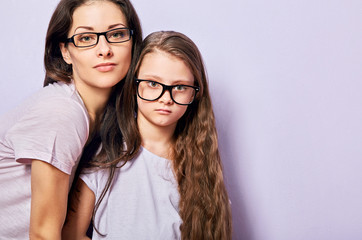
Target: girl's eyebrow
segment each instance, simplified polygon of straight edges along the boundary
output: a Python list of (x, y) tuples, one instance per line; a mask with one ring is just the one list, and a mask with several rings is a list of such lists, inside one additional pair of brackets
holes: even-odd
[[(181, 79), (172, 81), (170, 82), (172, 83), (167, 85), (193, 85), (194, 83), (194, 81), (192, 81), (184, 79)], [(138, 79), (148, 80), (152, 81), (152, 79), (153, 79), (158, 82), (165, 84), (162, 78), (156, 75), (145, 75), (141, 78)]]
[(183, 80), (175, 80), (177, 81), (173, 81), (172, 84), (169, 85), (184, 85), (193, 86), (194, 84), (193, 80), (192, 82)]
[(157, 79), (155, 80), (160, 81), (163, 79), (161, 78), (160, 77), (156, 75), (151, 75), (153, 74), (149, 75), (147, 74), (145, 75), (144, 75), (143, 79), (147, 79), (151, 78), (152, 79)]

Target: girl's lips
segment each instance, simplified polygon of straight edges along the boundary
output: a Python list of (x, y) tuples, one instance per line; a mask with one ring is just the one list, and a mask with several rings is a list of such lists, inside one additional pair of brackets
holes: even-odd
[(164, 109), (156, 109), (156, 113), (157, 112), (161, 114), (169, 114), (172, 112), (170, 110)]
[(103, 64), (99, 64), (94, 67), (96, 69), (101, 72), (105, 72), (112, 71), (115, 67), (116, 65), (113, 63), (101, 63)]

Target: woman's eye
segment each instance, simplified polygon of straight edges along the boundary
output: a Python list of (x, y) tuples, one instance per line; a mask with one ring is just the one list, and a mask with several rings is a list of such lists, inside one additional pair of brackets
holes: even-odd
[(122, 34), (120, 33), (115, 33), (111, 36), (114, 38), (118, 38), (122, 37)]
[(126, 34), (125, 30), (118, 30), (116, 31), (111, 33), (109, 37), (112, 39), (121, 39), (125, 38)]
[(78, 35), (78, 41), (83, 42), (90, 42), (94, 40), (95, 39), (94, 35)]

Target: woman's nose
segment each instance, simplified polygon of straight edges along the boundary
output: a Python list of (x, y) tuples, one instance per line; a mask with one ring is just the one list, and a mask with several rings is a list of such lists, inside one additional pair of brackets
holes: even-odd
[(101, 57), (109, 57), (113, 55), (113, 53), (110, 44), (106, 39), (105, 36), (99, 36), (99, 40), (97, 46), (97, 55)]

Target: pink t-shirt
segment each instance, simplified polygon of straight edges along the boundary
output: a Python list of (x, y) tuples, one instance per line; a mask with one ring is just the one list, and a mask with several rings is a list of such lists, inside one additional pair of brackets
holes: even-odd
[(50, 164), (73, 177), (81, 154), (88, 137), (89, 129), (89, 118), (85, 107), (73, 83), (67, 84), (59, 82), (47, 86), (39, 91), (14, 110), (0, 117), (0, 239), (29, 239), (29, 233), (31, 190), (31, 159), (41, 160)]
[[(178, 185), (172, 170), (171, 161), (156, 155), (145, 148), (141, 147), (139, 152), (135, 158), (129, 161), (121, 168), (117, 168), (115, 172), (112, 185), (101, 202), (95, 216), (94, 223), (100, 233), (108, 235), (103, 238), (94, 230), (92, 240), (107, 239), (131, 239), (144, 240), (149, 239), (172, 240), (181, 239), (180, 227), (182, 220), (179, 214), (179, 198)], [(93, 192), (98, 201), (107, 182), (109, 174), (108, 169), (85, 169), (80, 177)]]

